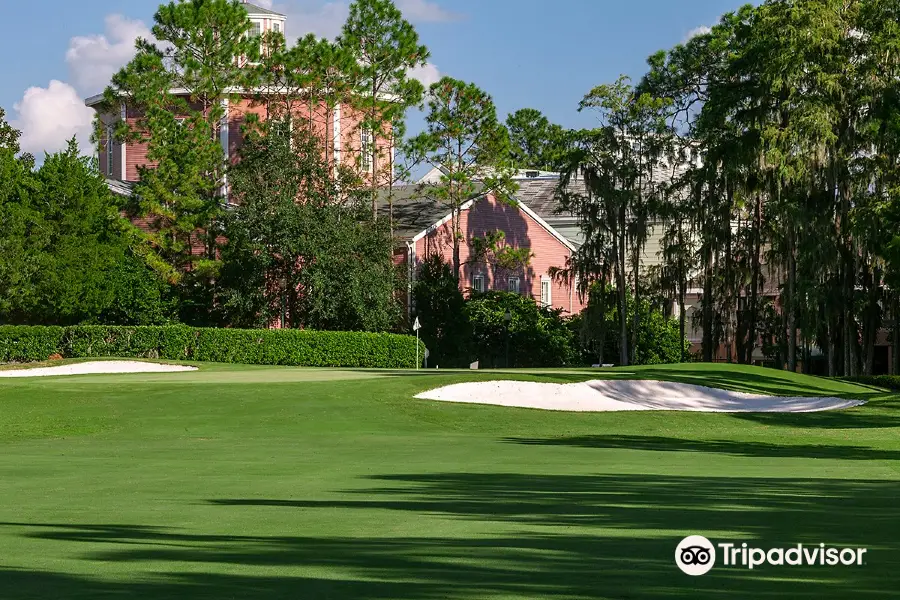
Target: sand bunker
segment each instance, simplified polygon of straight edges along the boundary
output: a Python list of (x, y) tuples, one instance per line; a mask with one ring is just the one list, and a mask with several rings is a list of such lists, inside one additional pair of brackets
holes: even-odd
[(512, 381), (473, 382), (450, 385), (419, 394), (416, 398), (451, 402), (474, 403), (558, 411), (589, 412), (662, 410), (712, 412), (811, 412), (842, 409), (863, 405), (864, 401), (821, 397), (783, 397), (752, 394), (678, 383), (642, 380), (594, 380), (581, 383), (561, 384)]
[(58, 376), (93, 374), (151, 373), (196, 371), (197, 367), (151, 363), (135, 361), (93, 361), (59, 366), (8, 370), (0, 371), (0, 378), (12, 378)]

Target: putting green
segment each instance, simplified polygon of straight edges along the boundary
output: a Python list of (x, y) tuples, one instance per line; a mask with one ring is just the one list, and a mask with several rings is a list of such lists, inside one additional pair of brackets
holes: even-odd
[[(504, 377), (563, 383), (598, 378), (598, 370), (489, 373), (340, 370), (202, 365), (198, 372), (168, 374), (94, 375), (0, 381), (0, 598), (240, 598), (388, 599), (577, 598), (893, 598), (900, 582), (896, 569), (900, 548), (900, 396), (861, 386), (747, 367), (695, 365), (602, 372), (605, 377), (662, 379), (781, 395), (833, 395), (866, 399), (868, 405), (847, 411), (801, 414), (612, 413), (571, 414), (414, 400), (417, 393), (454, 382)], [(687, 577), (673, 563), (676, 544), (690, 534), (766, 547), (824, 543), (868, 548), (865, 565), (849, 567), (762, 567), (752, 570), (718, 566), (702, 577)]]

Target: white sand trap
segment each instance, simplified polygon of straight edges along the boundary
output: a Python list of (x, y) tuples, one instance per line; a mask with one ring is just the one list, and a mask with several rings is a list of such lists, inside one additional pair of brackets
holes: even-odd
[(178, 372), (195, 371), (197, 367), (153, 363), (134, 361), (94, 361), (88, 362), (48, 367), (17, 369), (0, 371), (0, 378), (44, 377), (49, 376), (64, 376), (90, 374), (111, 374), (144, 373)]
[(416, 398), (451, 402), (474, 403), (558, 411), (587, 412), (667, 410), (674, 411), (725, 412), (811, 412), (842, 409), (863, 405), (864, 401), (821, 397), (782, 397), (751, 394), (679, 383), (644, 380), (594, 380), (581, 383), (563, 384), (511, 381), (472, 382), (449, 385), (419, 394)]

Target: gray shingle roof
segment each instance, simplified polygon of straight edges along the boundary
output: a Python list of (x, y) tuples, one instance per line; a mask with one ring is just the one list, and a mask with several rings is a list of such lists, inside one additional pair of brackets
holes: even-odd
[(284, 17), (285, 15), (250, 3), (244, 2), (243, 5), (249, 15), (264, 16), (277, 16)]
[[(543, 177), (535, 178), (516, 179), (520, 189), (514, 196), (532, 209), (537, 215), (546, 220), (554, 217), (563, 216), (558, 213), (559, 203), (556, 197), (556, 190), (559, 184), (559, 177)], [(585, 193), (583, 181), (579, 179), (570, 183), (569, 191)]]
[(114, 194), (125, 197), (131, 197), (134, 185), (132, 182), (127, 182), (115, 179), (106, 178), (106, 183), (109, 188)]
[[(417, 185), (403, 185), (393, 187), (393, 205), (394, 233), (400, 239), (407, 241), (414, 237), (448, 215), (450, 211), (448, 207), (427, 197), (427, 186)], [(388, 192), (386, 189), (379, 191), (378, 210), (380, 215), (387, 217), (389, 213)]]

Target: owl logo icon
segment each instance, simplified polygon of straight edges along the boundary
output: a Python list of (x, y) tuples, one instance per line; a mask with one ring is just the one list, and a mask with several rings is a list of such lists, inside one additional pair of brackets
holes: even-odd
[(692, 576), (699, 576), (705, 574), (711, 570), (715, 563), (715, 547), (708, 539), (702, 536), (695, 535), (684, 538), (678, 545), (675, 552), (675, 561), (678, 567), (686, 574)]

